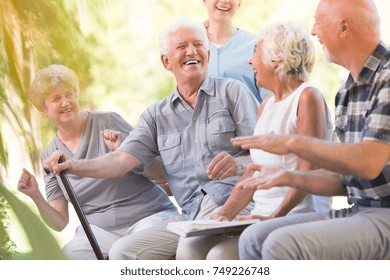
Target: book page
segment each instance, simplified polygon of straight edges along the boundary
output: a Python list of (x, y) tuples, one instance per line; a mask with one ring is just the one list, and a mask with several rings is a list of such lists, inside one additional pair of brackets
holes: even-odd
[(258, 222), (261, 220), (251, 220), (239, 221), (235, 220), (231, 221), (204, 220), (203, 220), (195, 220), (191, 221), (172, 222), (167, 225), (167, 229), (168, 229), (175, 233), (185, 237), (193, 236), (197, 235), (218, 234), (231, 230), (233, 228), (245, 227), (256, 222)]

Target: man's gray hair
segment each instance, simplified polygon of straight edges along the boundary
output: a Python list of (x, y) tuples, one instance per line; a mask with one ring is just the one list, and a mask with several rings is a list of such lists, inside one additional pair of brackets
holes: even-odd
[(184, 18), (180, 18), (171, 24), (160, 33), (159, 40), (160, 51), (161, 55), (167, 55), (169, 50), (170, 44), (170, 40), (169, 38), (170, 34), (182, 28), (188, 28), (192, 29), (200, 34), (206, 48), (208, 49), (208, 47), (209, 41), (207, 36), (207, 32), (203, 24), (193, 22), (188, 19)]

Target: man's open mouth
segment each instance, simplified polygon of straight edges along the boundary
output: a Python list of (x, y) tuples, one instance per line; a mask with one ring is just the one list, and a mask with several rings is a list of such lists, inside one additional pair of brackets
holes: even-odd
[(199, 64), (200, 61), (196, 60), (190, 60), (185, 62), (184, 61), (184, 65), (188, 65)]

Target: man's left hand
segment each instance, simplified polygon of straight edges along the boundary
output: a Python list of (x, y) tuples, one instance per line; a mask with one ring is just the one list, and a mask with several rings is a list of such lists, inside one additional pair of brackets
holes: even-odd
[(222, 180), (228, 178), (228, 177), (238, 175), (238, 169), (239, 171), (238, 165), (234, 157), (232, 157), (229, 153), (225, 152), (221, 152), (212, 160), (208, 166), (206, 171), (208, 174), (210, 179), (213, 180)]

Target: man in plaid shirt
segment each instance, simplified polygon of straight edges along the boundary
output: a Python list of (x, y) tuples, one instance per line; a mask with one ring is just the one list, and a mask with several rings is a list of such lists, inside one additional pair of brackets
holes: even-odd
[(251, 170), (261, 171), (259, 176), (250, 178), (236, 186), (245, 189), (267, 189), (272, 187), (288, 185), (307, 192), (329, 196), (342, 195), (347, 196), (351, 207), (347, 209), (333, 210), (329, 213), (312, 213), (274, 219), (255, 224), (247, 228), (240, 237), (239, 247), (240, 259), (390, 259), (390, 89), (390, 50), (380, 39), (379, 19), (374, 2), (370, 0), (320, 0), (315, 15), (315, 22), (312, 32), (323, 46), (324, 52), (328, 61), (342, 66), (350, 71), (349, 77), (336, 96), (335, 128), (332, 142), (293, 135), (267, 135), (237, 138), (232, 140), (233, 145), (248, 149), (256, 148), (278, 154), (293, 153), (304, 159), (315, 163), (320, 169), (313, 171), (300, 171), (292, 172), (273, 167), (250, 165)]

